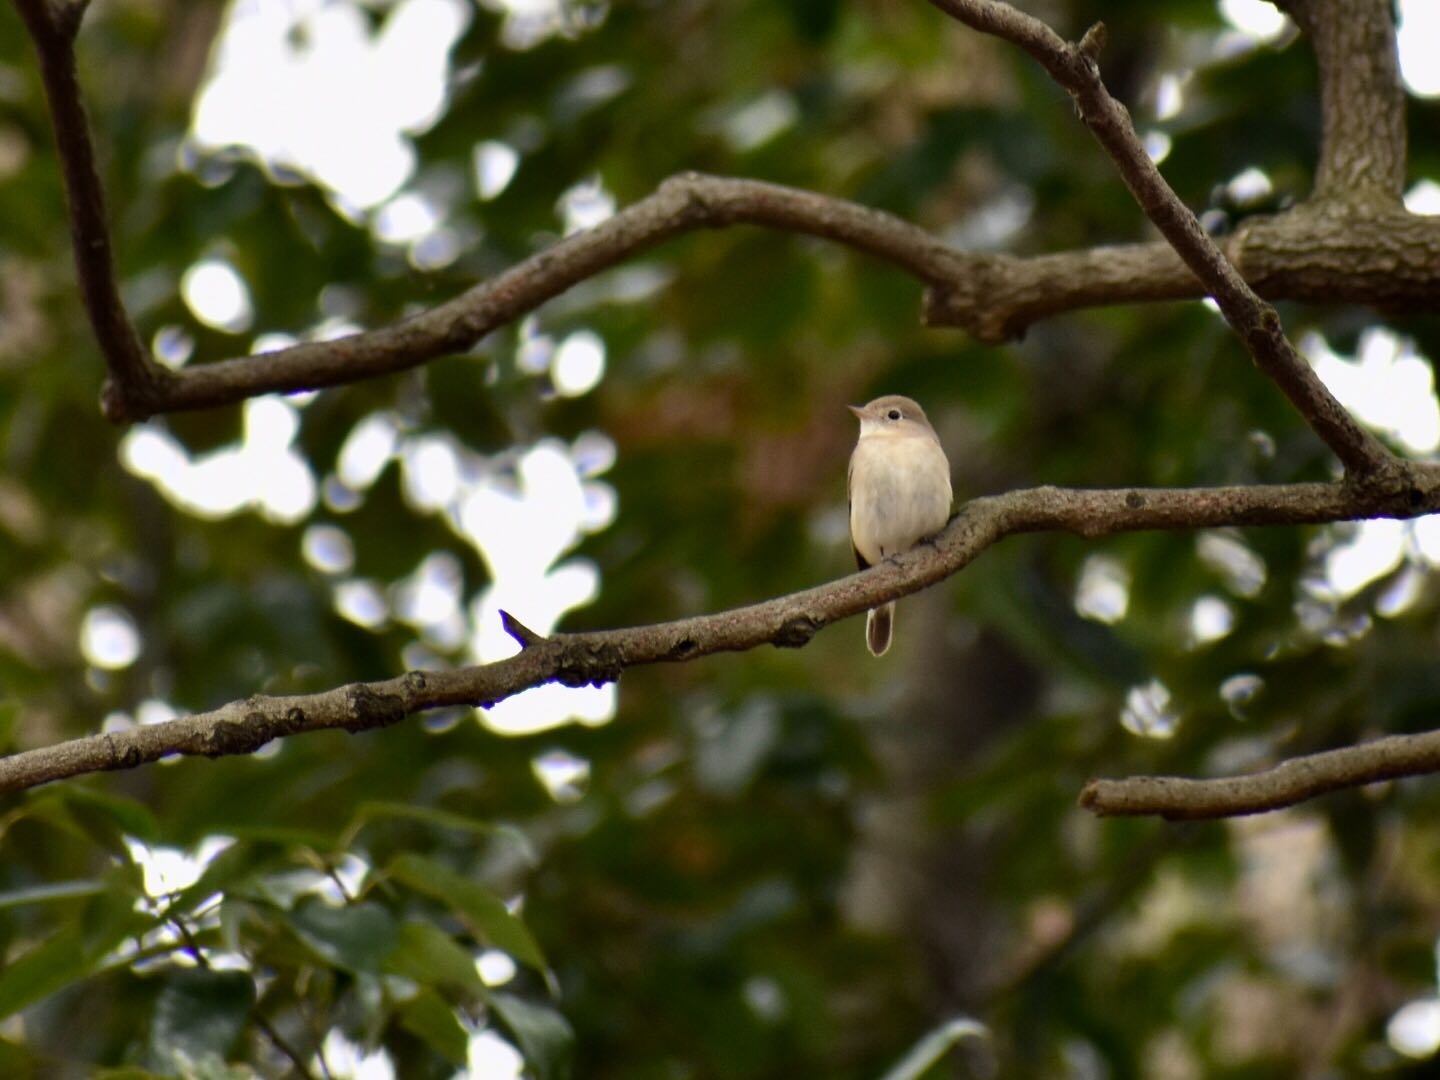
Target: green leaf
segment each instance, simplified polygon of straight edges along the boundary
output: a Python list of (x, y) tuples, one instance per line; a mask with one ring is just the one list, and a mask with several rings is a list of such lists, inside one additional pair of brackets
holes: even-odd
[(106, 822), (126, 835), (150, 843), (156, 842), (161, 833), (158, 821), (152, 812), (140, 802), (81, 785), (72, 785), (65, 789), (63, 798), (72, 813), (81, 821)]
[(89, 971), (88, 957), (81, 945), (79, 928), (68, 927), (7, 965), (0, 975), (0, 1017), (8, 1016), (46, 997), (70, 983), (84, 977)]
[(38, 1054), (32, 1053), (30, 1047), (0, 1038), (0, 1076), (19, 1077), (43, 1076), (42, 1063)]
[(423, 988), (416, 996), (402, 1006), (399, 1014), (402, 1025), (424, 1041), (452, 1064), (461, 1067), (466, 1065), (468, 1057), (468, 1034), (453, 1010), (436, 992)]
[(318, 830), (295, 827), (264, 825), (249, 825), (232, 822), (217, 830), (233, 837), (238, 841), (250, 841), (260, 844), (268, 844), (292, 849), (307, 848), (317, 851), (334, 851), (337, 845), (334, 837)]
[(126, 938), (153, 926), (154, 918), (128, 909), (129, 898), (108, 889), (93, 901), (81, 919), (65, 927), (0, 970), (0, 1019), (35, 1003), (96, 971), (110, 952)]
[(367, 825), (374, 821), (386, 819), (406, 820), (439, 828), (461, 831), (473, 834), (498, 837), (512, 841), (522, 849), (527, 862), (533, 865), (537, 860), (529, 838), (521, 831), (509, 825), (498, 825), (491, 822), (447, 811), (399, 802), (374, 800), (365, 802), (360, 805), (344, 835), (350, 841)]
[(380, 800), (369, 800), (361, 803), (356, 810), (347, 832), (354, 833), (373, 821), (389, 818), (407, 820), (475, 833), (486, 834), (493, 832), (497, 827), (488, 822), (433, 808), (413, 805), (408, 803)]
[(469, 994), (482, 994), (484, 987), (469, 952), (441, 930), (428, 923), (410, 921), (401, 926), (398, 945), (386, 960), (386, 971), (407, 977), (425, 986), (439, 987)]
[(92, 879), (61, 882), (48, 885), (37, 885), (0, 892), (0, 909), (59, 901), (96, 895), (111, 887), (107, 882)]
[(403, 854), (394, 859), (386, 869), (387, 876), (417, 892), (445, 904), (461, 918), (478, 938), (542, 972), (548, 970), (541, 948), (522, 921), (509, 911), (501, 899), (488, 889), (464, 877), (439, 862), (414, 854)]
[(196, 882), (181, 892), (172, 903), (172, 909), (181, 912), (189, 912), (215, 893), (227, 891), (245, 883), (285, 859), (288, 851), (285, 845), (269, 841), (238, 840), (217, 855), (209, 864)]
[(71, 837), (89, 840), (93, 839), (79, 824), (58, 795), (47, 789), (39, 795), (33, 795), (25, 800), (8, 818), (12, 820), (27, 819), (33, 822), (40, 822)]
[(127, 876), (128, 867), (116, 867), (106, 875), (109, 885), (85, 904), (78, 918), (82, 948), (98, 957), (128, 935), (141, 933), (153, 929), (164, 921), (156, 913), (136, 909), (137, 891), (131, 888)]
[(498, 992), (491, 995), (491, 1002), (503, 1026), (513, 1035), (529, 1066), (541, 1080), (564, 1080), (569, 1076), (574, 1039), (574, 1034), (568, 1022), (559, 1012), (547, 1005), (531, 1002), (509, 993)]
[(159, 825), (153, 813), (140, 803), (77, 784), (59, 787), (29, 798), (25, 814), (66, 831), (86, 838), (126, 861), (130, 861), (130, 852), (124, 840), (129, 837), (151, 842), (159, 835)]
[(213, 1055), (199, 1060), (187, 1060), (166, 1068), (161, 1072), (155, 1072), (135, 1066), (127, 1066), (111, 1069), (103, 1069), (90, 1074), (95, 1080), (173, 1080), (178, 1076), (186, 1080), (255, 1080), (256, 1073), (246, 1065), (230, 1065)]
[(245, 1027), (255, 998), (254, 979), (246, 972), (188, 969), (175, 971), (168, 975), (154, 1007), (150, 1041), (150, 1057), (153, 1065), (162, 1070), (184, 1060), (197, 1061), (213, 1056), (227, 1058)]
[(296, 936), (324, 960), (334, 966), (353, 973), (379, 973), (385, 961), (400, 940), (394, 917), (379, 904), (363, 903), (334, 908), (318, 900), (310, 900), (285, 915)]
[(918, 1080), (955, 1045), (964, 1038), (987, 1038), (990, 1031), (981, 1023), (968, 1017), (959, 1017), (943, 1023), (925, 1035), (883, 1076), (882, 1080)]

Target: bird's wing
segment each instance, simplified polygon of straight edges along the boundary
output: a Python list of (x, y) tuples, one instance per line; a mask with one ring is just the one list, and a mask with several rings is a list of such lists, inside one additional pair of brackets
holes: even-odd
[[(848, 494), (851, 489), (851, 480), (853, 475), (854, 459), (853, 453), (847, 468), (847, 522), (853, 506), (852, 500), (848, 498)], [(865, 570), (871, 565), (861, 554), (852, 539), (852, 550), (854, 554), (858, 570)]]

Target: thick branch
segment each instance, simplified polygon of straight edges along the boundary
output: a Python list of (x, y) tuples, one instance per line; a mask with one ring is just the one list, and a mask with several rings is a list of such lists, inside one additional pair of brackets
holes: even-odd
[(928, 284), (963, 275), (968, 259), (921, 229), (889, 214), (839, 199), (769, 183), (688, 173), (666, 180), (656, 192), (589, 230), (568, 237), (454, 299), (395, 325), (330, 341), (303, 344), (270, 353), (200, 365), (180, 372), (154, 411), (171, 411), (215, 406), (270, 392), (288, 392), (343, 384), (407, 369), (439, 356), (459, 351), (582, 281), (684, 232), (742, 224), (755, 224), (834, 240), (892, 263)]
[(1279, 386), (1319, 436), (1335, 451), (1349, 473), (1393, 479), (1398, 465), (1381, 444), (1343, 408), (1286, 338), (1275, 310), (1254, 293), (1160, 174), (1136, 135), (1127, 110), (1106, 90), (1094, 58), (1103, 42), (1103, 28), (1094, 27), (1080, 44), (1068, 43), (1042, 22), (997, 0), (930, 0), (936, 6), (975, 29), (996, 35), (1026, 50), (1072, 96), (1081, 117), (1113, 161), (1142, 209), (1204, 286), (1262, 370)]
[(1256, 774), (1218, 779), (1190, 779), (1174, 777), (1136, 777), (1118, 780), (1094, 779), (1081, 791), (1080, 805), (1102, 816), (1160, 816), (1169, 820), (1192, 820), (1241, 816), (1281, 809), (1330, 792), (1401, 778), (1440, 771), (1440, 730), (1419, 734), (1390, 736), (1366, 743), (1290, 759)]
[[(652, 194), (593, 229), (568, 238), (438, 307), (394, 325), (341, 338), (195, 366), (175, 374), (148, 403), (152, 414), (215, 407), (269, 392), (291, 392), (345, 384), (407, 369), (469, 347), (486, 334), (519, 318), (589, 277), (688, 231), (748, 224), (823, 237), (888, 261), (927, 285), (925, 322), (962, 327), (987, 344), (1017, 338), (1038, 319), (1077, 309), (1130, 302), (1197, 298), (1204, 288), (1167, 243), (1115, 246), (1032, 257), (967, 253), (947, 246), (923, 230), (888, 214), (840, 199), (754, 180), (689, 174), (671, 178)], [(1440, 220), (1396, 211), (1364, 217), (1303, 207), (1286, 214), (1251, 222), (1227, 242), (1227, 251), (1258, 290), (1275, 299), (1366, 303), (1392, 310), (1430, 310), (1440, 303)]]
[[(770, 183), (689, 173), (666, 180), (657, 191), (593, 229), (571, 236), (448, 302), (398, 324), (337, 339), (199, 365), (176, 373), (148, 403), (152, 413), (215, 407), (269, 392), (287, 392), (341, 385), (403, 370), (464, 349), (584, 280), (679, 235), (696, 230), (750, 224), (826, 238), (889, 262), (928, 285), (925, 318), (932, 325), (958, 325), (989, 344), (1019, 337), (1034, 320), (1079, 308), (1144, 300), (1195, 298), (1203, 293), (1198, 281), (1167, 244), (1131, 245), (1032, 257), (968, 253), (949, 247), (921, 229), (891, 215), (844, 200)], [(1277, 298), (1370, 303), (1389, 308), (1431, 309), (1440, 299), (1440, 221), (1399, 212), (1359, 220), (1301, 210), (1249, 224), (1228, 243), (1231, 254), (1261, 290)]]
[(1281, 0), (1276, 4), (1295, 18), (1311, 42), (1318, 61), (1323, 131), (1314, 192), (1315, 199), (1363, 200), (1391, 206), (1400, 205), (1406, 169), (1405, 95), (1399, 76), (1392, 0)]
[(1375, 517), (1408, 518), (1440, 510), (1440, 466), (1410, 466), (1402, 491), (1328, 483), (1188, 489), (1069, 490), (1044, 487), (977, 499), (967, 504), (935, 541), (860, 574), (743, 608), (644, 627), (539, 637), (511, 618), (506, 624), (525, 646), (515, 657), (487, 665), (440, 672), (413, 672), (382, 682), (355, 684), (312, 695), (248, 698), (208, 712), (121, 732), (96, 735), (0, 758), (0, 793), (87, 773), (131, 768), (175, 754), (217, 756), (250, 753), (274, 739), (310, 731), (338, 729), (356, 732), (392, 724), (415, 712), (457, 705), (489, 705), (548, 681), (574, 686), (614, 682), (626, 668), (772, 645), (802, 647), (823, 627), (937, 582), (959, 571), (1000, 539), (1023, 532), (1064, 531), (1092, 538), (1136, 530), (1204, 528), (1237, 525), (1291, 525)]
[(34, 43), (52, 119), (67, 196), (75, 262), (84, 303), (111, 377), (105, 401), (107, 413), (143, 412), (168, 374), (149, 357), (119, 295), (104, 198), (77, 77), (73, 44), (86, 5), (85, 0), (16, 0), (16, 5)]
[[(592, 275), (681, 233), (747, 223), (826, 238), (891, 262), (927, 285), (925, 319), (932, 325), (960, 325), (984, 342), (996, 343), (1020, 336), (1032, 321), (1089, 306), (1197, 297), (1206, 291), (1168, 244), (1130, 245), (1027, 258), (961, 252), (907, 222), (853, 203), (773, 184), (687, 174), (668, 180), (654, 193), (592, 230), (570, 237), (446, 303), (396, 325), (256, 356), (236, 357), (172, 373), (149, 358), (119, 300), (102, 197), (75, 74), (72, 41), (84, 4), (17, 0), (39, 54), (57, 132), (57, 146), (70, 196), (77, 265), (84, 298), (111, 375), (104, 399), (106, 414), (116, 421), (227, 404), (268, 392), (290, 392), (344, 384), (406, 369), (462, 349)], [(1410, 215), (1395, 207), (1332, 201), (1251, 223), (1225, 244), (1230, 258), (1258, 292), (1275, 299), (1368, 303), (1390, 310), (1430, 310), (1440, 299), (1440, 220)], [(1385, 79), (1372, 79), (1377, 94)]]
[[(1366, 304), (1391, 312), (1427, 312), (1440, 308), (1440, 217), (1422, 217), (1399, 209), (1364, 212), (1349, 203), (1304, 204), (1284, 214), (1247, 220), (1236, 233), (1220, 241), (1225, 253), (1255, 291), (1269, 300)], [(960, 326), (982, 341), (993, 344), (1020, 337), (1032, 323), (1054, 315), (1085, 308), (1140, 302), (1193, 299), (1206, 295), (1204, 288), (1168, 242), (1099, 247), (1027, 257), (1002, 254), (964, 256), (964, 272), (948, 283), (926, 290), (926, 324)]]

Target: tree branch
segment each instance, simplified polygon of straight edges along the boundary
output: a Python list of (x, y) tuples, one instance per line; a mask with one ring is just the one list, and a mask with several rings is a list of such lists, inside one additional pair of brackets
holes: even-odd
[[(542, 638), (507, 614), (506, 629), (523, 646), (519, 655), (494, 664), (445, 672), (413, 672), (390, 680), (295, 697), (256, 697), (163, 724), (96, 736), (0, 758), (0, 792), (85, 773), (130, 767), (175, 754), (240, 755), (286, 735), (335, 728), (356, 732), (393, 723), (414, 712), (459, 704), (487, 705), (547, 681), (579, 686), (615, 680), (625, 668), (759, 646), (801, 647), (822, 627), (953, 575), (996, 541), (1020, 531), (1063, 530), (1096, 537), (1129, 530), (1313, 523), (1377, 516), (1404, 518), (1440, 510), (1440, 471), (1397, 461), (1344, 411), (1285, 338), (1274, 312), (1248, 285), (1277, 298), (1362, 301), (1394, 308), (1424, 308), (1440, 296), (1440, 223), (1404, 213), (1397, 203), (1404, 173), (1403, 96), (1396, 73), (1393, 28), (1384, 0), (1280, 0), (1310, 33), (1320, 62), (1325, 133), (1313, 202), (1284, 215), (1248, 222), (1220, 251), (1170, 189), (1142, 149), (1124, 108), (1107, 93), (1096, 67), (1103, 26), (1070, 45), (1039, 21), (993, 0), (931, 0), (957, 19), (1026, 48), (1066, 90), (1166, 243), (1100, 249), (1029, 258), (962, 253), (901, 219), (846, 201), (757, 181), (683, 174), (594, 229), (569, 237), (443, 305), (392, 326), (340, 339), (168, 372), (149, 357), (120, 299), (103, 198), (76, 75), (73, 45), (85, 0), (15, 0), (39, 56), (65, 181), (81, 292), (111, 377), (104, 400), (107, 415), (120, 420), (234, 402), (259, 394), (332, 386), (399, 371), (466, 347), (575, 284), (674, 236), (698, 229), (751, 224), (827, 238), (888, 261), (927, 284), (926, 321), (965, 327), (986, 342), (1016, 336), (1035, 318), (1090, 305), (1212, 295), (1253, 356), (1360, 483), (1176, 490), (1075, 491), (1041, 488), (973, 501), (933, 544), (857, 576), (745, 608), (648, 627)], [(1091, 782), (1081, 800), (1095, 811), (1189, 817), (1256, 812), (1346, 786), (1440, 769), (1440, 734), (1401, 737), (1299, 759), (1247, 778), (1198, 781), (1158, 778)]]
[[(825, 238), (891, 263), (927, 285), (925, 319), (931, 325), (960, 325), (982, 341), (996, 343), (1020, 336), (1031, 321), (1078, 308), (1140, 300), (1196, 298), (1200, 285), (1168, 244), (1131, 245), (1027, 258), (963, 252), (893, 215), (848, 201), (762, 181), (687, 173), (668, 179), (653, 193), (592, 229), (564, 239), (454, 299), (397, 324), (328, 341), (306, 343), (265, 354), (230, 358), (170, 373), (163, 387), (146, 399), (148, 411), (123, 417), (215, 407), (271, 392), (292, 392), (342, 385), (404, 370), (464, 349), (586, 279), (677, 236), (693, 231), (749, 224)], [(1344, 218), (1315, 219), (1297, 211), (1251, 224), (1231, 239), (1237, 259), (1279, 298), (1364, 302), (1427, 310), (1440, 300), (1440, 221), (1399, 212), (1354, 223)]]
[[(1206, 291), (1167, 243), (1106, 247), (1030, 258), (962, 252), (901, 219), (843, 200), (752, 180), (682, 174), (598, 227), (563, 240), (447, 303), (391, 326), (324, 342), (307, 343), (257, 356), (235, 357), (171, 373), (149, 357), (119, 298), (101, 189), (75, 72), (73, 40), (85, 4), (16, 0), (40, 59), (67, 187), (81, 291), (111, 376), (102, 399), (107, 417), (122, 422), (166, 412), (215, 407), (269, 392), (293, 392), (345, 384), (407, 369), (463, 349), (588, 277), (675, 236), (698, 229), (750, 224), (826, 238), (890, 262), (926, 284), (925, 322), (963, 327), (983, 342), (997, 343), (1020, 336), (1037, 319), (1081, 308), (1137, 301), (1195, 298)], [(1248, 223), (1226, 243), (1226, 253), (1257, 291), (1273, 299), (1368, 303), (1391, 310), (1431, 310), (1440, 299), (1440, 219), (1414, 217), (1399, 207), (1332, 202), (1321, 215), (1308, 208)], [(1373, 11), (1365, 39), (1379, 49), (1384, 31)], [(1322, 81), (1343, 48), (1322, 49)], [(1383, 97), (1386, 77), (1371, 73), (1367, 93)], [(1326, 145), (1357, 147), (1365, 137), (1346, 135)], [(1031, 42), (1043, 50), (1060, 41), (1047, 31)], [(1318, 5), (1316, 26), (1330, 27), (1329, 6)], [(1383, 4), (1384, 0), (1346, 0), (1348, 4)], [(1347, 100), (1331, 91), (1337, 110)]]
[(1074, 490), (1043, 487), (976, 499), (966, 504), (935, 541), (861, 573), (803, 591), (733, 610), (642, 627), (538, 637), (511, 618), (507, 627), (524, 646), (518, 655), (487, 665), (445, 671), (413, 672), (381, 682), (353, 684), (311, 695), (246, 698), (207, 712), (124, 731), (94, 735), (0, 758), (0, 792), (11, 792), (86, 773), (131, 768), (172, 755), (220, 756), (251, 753), (273, 739), (327, 728), (358, 732), (393, 724), (418, 711), (461, 705), (488, 706), (522, 691), (551, 681), (575, 687), (617, 681), (624, 669), (770, 645), (801, 648), (823, 627), (938, 582), (959, 571), (1000, 539), (1023, 532), (1062, 531), (1093, 538), (1129, 531), (1251, 525), (1292, 525), (1376, 517), (1409, 518), (1440, 510), (1440, 466), (1411, 465), (1402, 491), (1333, 483), (1181, 489)]
[(1404, 90), (1400, 81), (1391, 0), (1277, 0), (1277, 6), (1292, 16), (1310, 40), (1317, 58), (1321, 94), (1322, 138), (1313, 198), (1368, 202), (1384, 207), (1399, 206), (1405, 181), (1407, 147)]
[(75, 262), (84, 303), (110, 376), (103, 402), (107, 415), (144, 415), (169, 373), (153, 361), (140, 339), (119, 295), (104, 198), (77, 75), (73, 44), (89, 0), (14, 0), (34, 44), (54, 128), (67, 197)]
[(1169, 820), (1197, 820), (1250, 815), (1288, 807), (1327, 793), (1395, 779), (1440, 771), (1440, 730), (1418, 734), (1390, 736), (1362, 744), (1293, 758), (1254, 774), (1230, 778), (1196, 779), (1173, 777), (1134, 777), (1120, 780), (1100, 779), (1090, 781), (1079, 796), (1080, 805), (1101, 816), (1160, 816)]
[(887, 261), (929, 284), (963, 275), (970, 259), (917, 227), (891, 215), (847, 201), (770, 183), (686, 173), (667, 180), (653, 193), (591, 229), (570, 236), (448, 302), (392, 326), (329, 341), (302, 344), (271, 353), (233, 358), (179, 371), (155, 412), (202, 408), (234, 402), (263, 393), (286, 392), (332, 386), (396, 372), (463, 349), (584, 280), (682, 233), (749, 223), (831, 239)]
[(1107, 152), (1142, 209), (1206, 289), (1261, 369), (1276, 383), (1319, 436), (1333, 449), (1349, 474), (1392, 483), (1398, 475), (1398, 461), (1343, 408), (1285, 336), (1277, 314), (1249, 286), (1162, 177), (1136, 135), (1127, 110), (1106, 90), (1094, 58), (1103, 42), (1103, 28), (1094, 27), (1078, 45), (1067, 42), (1043, 22), (997, 0), (929, 0), (934, 5), (970, 27), (1006, 39), (1031, 54), (1073, 99), (1082, 120)]
[[(1392, 313), (1431, 311), (1440, 306), (1440, 219), (1370, 206), (1362, 213), (1350, 203), (1304, 204), (1279, 215), (1246, 219), (1233, 235), (1216, 241), (1250, 286), (1267, 300), (1366, 304)], [(1196, 299), (1206, 294), (1203, 286), (1167, 241), (1107, 246), (1026, 257), (1003, 254), (967, 255), (956, 251), (958, 276), (927, 289), (924, 316), (928, 326), (959, 326), (983, 342), (996, 344), (1021, 337), (1033, 322), (1075, 310), (1128, 303)]]

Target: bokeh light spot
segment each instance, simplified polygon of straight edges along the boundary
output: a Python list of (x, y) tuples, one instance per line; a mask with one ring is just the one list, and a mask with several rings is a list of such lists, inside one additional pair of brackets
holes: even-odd
[(1113, 624), (1123, 619), (1128, 608), (1130, 584), (1130, 575), (1123, 565), (1110, 556), (1097, 554), (1087, 557), (1077, 584), (1074, 603), (1077, 612), (1084, 617), (1106, 624)]
[(513, 980), (517, 973), (517, 966), (512, 958), (506, 953), (497, 949), (485, 949), (476, 959), (475, 965), (478, 974), (486, 986), (493, 987), (501, 986)]
[(590, 775), (590, 762), (561, 749), (553, 749), (536, 756), (531, 763), (533, 773), (556, 803), (572, 803), (582, 798)]
[(592, 331), (582, 330), (568, 335), (555, 352), (551, 367), (552, 379), (556, 389), (561, 395), (571, 397), (581, 396), (596, 386), (603, 375), (605, 367), (605, 348), (603, 340)]
[(428, 130), (445, 111), (451, 78), (449, 52), (473, 16), (463, 0), (400, 0), (376, 30), (358, 4), (232, 3), (213, 49), (211, 74), (196, 98), (189, 138), (201, 153), (242, 151), (263, 163), (277, 179), (292, 173), (322, 185), (342, 211), (363, 210), (385, 202), (403, 187), (415, 169), (415, 152), (409, 137)]
[(475, 186), (478, 197), (484, 202), (496, 198), (507, 188), (517, 171), (520, 159), (518, 151), (507, 143), (488, 139), (476, 144), (472, 152), (472, 164)]
[(1148, 683), (1134, 687), (1128, 692), (1121, 713), (1120, 720), (1123, 727), (1134, 735), (1157, 739), (1167, 739), (1173, 736), (1178, 728), (1179, 718), (1171, 706), (1171, 693), (1159, 679), (1152, 679)]
[(248, 287), (237, 271), (227, 262), (215, 258), (198, 262), (189, 267), (182, 276), (180, 287), (182, 297), (196, 319), (211, 328), (232, 333), (240, 333), (250, 328), (254, 315)]
[(388, 610), (383, 593), (375, 583), (367, 580), (353, 580), (339, 583), (335, 588), (334, 599), (335, 610), (343, 617), (357, 625), (374, 630), (384, 625), (388, 617)]
[(1427, 178), (1419, 181), (1406, 192), (1403, 203), (1411, 214), (1430, 216), (1440, 215), (1440, 184)]
[(1220, 11), (1224, 19), (1235, 29), (1260, 41), (1273, 40), (1284, 32), (1289, 20), (1279, 8), (1265, 0), (1220, 0)]
[(354, 545), (349, 535), (341, 528), (331, 525), (313, 525), (306, 529), (302, 537), (302, 555), (310, 566), (326, 574), (347, 574), (354, 566)]
[(105, 670), (120, 670), (133, 664), (140, 654), (141, 639), (133, 619), (125, 609), (115, 605), (101, 605), (88, 610), (82, 622), (80, 632), (80, 650), (88, 663)]
[(1397, 47), (1401, 78), (1409, 92), (1420, 97), (1440, 97), (1440, 66), (1435, 63), (1435, 45), (1440, 39), (1440, 5), (1433, 0), (1398, 0)]
[(1230, 604), (1218, 596), (1205, 595), (1198, 598), (1191, 607), (1189, 623), (1190, 640), (1193, 645), (1202, 646), (1222, 639), (1230, 633), (1234, 626), (1235, 614)]
[(1428, 1058), (1440, 1050), (1440, 999), (1428, 998), (1407, 1003), (1393, 1014), (1386, 1028), (1387, 1039), (1393, 1049), (1404, 1056), (1415, 1059)]

